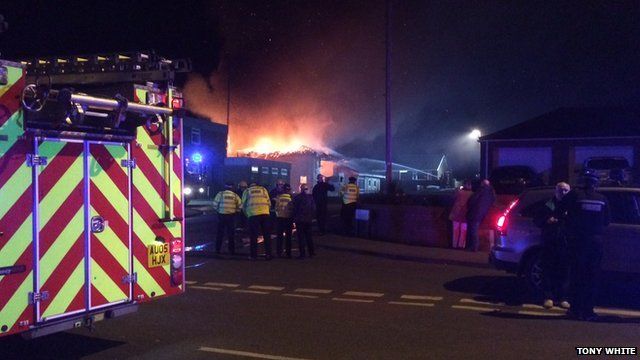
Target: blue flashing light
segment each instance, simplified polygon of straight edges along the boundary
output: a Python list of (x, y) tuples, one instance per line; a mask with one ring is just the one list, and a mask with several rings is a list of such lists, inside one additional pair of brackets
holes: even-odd
[(193, 153), (191, 157), (192, 162), (197, 163), (201, 163), (203, 161), (203, 157), (202, 154), (198, 153)]

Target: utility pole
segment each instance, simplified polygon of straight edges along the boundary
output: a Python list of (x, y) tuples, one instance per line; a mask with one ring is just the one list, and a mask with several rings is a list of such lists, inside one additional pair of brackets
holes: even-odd
[(392, 150), (391, 137), (392, 133), (391, 124), (391, 52), (392, 48), (391, 37), (391, 22), (392, 0), (386, 0), (386, 66), (385, 70), (386, 88), (385, 94), (386, 100), (386, 152), (385, 156), (386, 170), (386, 177), (385, 175), (387, 191), (390, 191), (392, 180)]

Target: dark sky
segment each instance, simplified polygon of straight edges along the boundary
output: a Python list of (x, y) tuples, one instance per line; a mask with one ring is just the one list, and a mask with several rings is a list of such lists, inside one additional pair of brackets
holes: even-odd
[[(134, 5), (123, 5), (121, 1), (82, 2), (2, 0), (0, 10), (10, 25), (9, 31), (0, 36), (0, 52), (5, 59), (21, 56), (128, 50), (152, 48), (171, 57), (191, 57), (200, 75), (192, 75), (186, 89), (190, 107), (223, 123), (226, 119), (226, 77), (231, 75), (231, 148), (240, 149), (254, 145), (257, 138), (297, 139), (302, 143), (314, 146), (326, 145), (348, 155), (384, 159), (384, 126), (385, 4), (383, 0), (363, 1), (186, 1), (182, 2), (136, 1)], [(394, 134), (394, 161), (424, 168), (436, 166), (428, 159), (445, 152), (453, 169), (468, 167), (477, 159), (477, 145), (463, 137), (476, 126), (486, 134), (562, 106), (626, 106), (640, 101), (640, 3), (636, 1), (511, 1), (394, 1), (393, 15), (392, 93)]]

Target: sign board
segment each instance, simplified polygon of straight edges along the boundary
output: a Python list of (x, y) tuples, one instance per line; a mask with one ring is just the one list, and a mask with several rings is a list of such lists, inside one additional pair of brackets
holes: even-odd
[(355, 218), (357, 220), (365, 221), (369, 221), (370, 217), (370, 210), (366, 209), (356, 209)]

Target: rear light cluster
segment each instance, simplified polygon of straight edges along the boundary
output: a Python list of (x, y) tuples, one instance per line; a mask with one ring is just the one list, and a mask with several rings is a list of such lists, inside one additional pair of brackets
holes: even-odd
[(170, 243), (171, 246), (170, 251), (171, 255), (170, 260), (170, 267), (171, 285), (175, 287), (182, 285), (183, 281), (184, 269), (184, 260), (183, 244), (182, 239), (173, 239)]
[(519, 200), (520, 199), (516, 199), (510, 203), (501, 216), (497, 219), (496, 224), (496, 229), (500, 235), (506, 235), (506, 230), (508, 221), (508, 216), (511, 211), (517, 204)]

